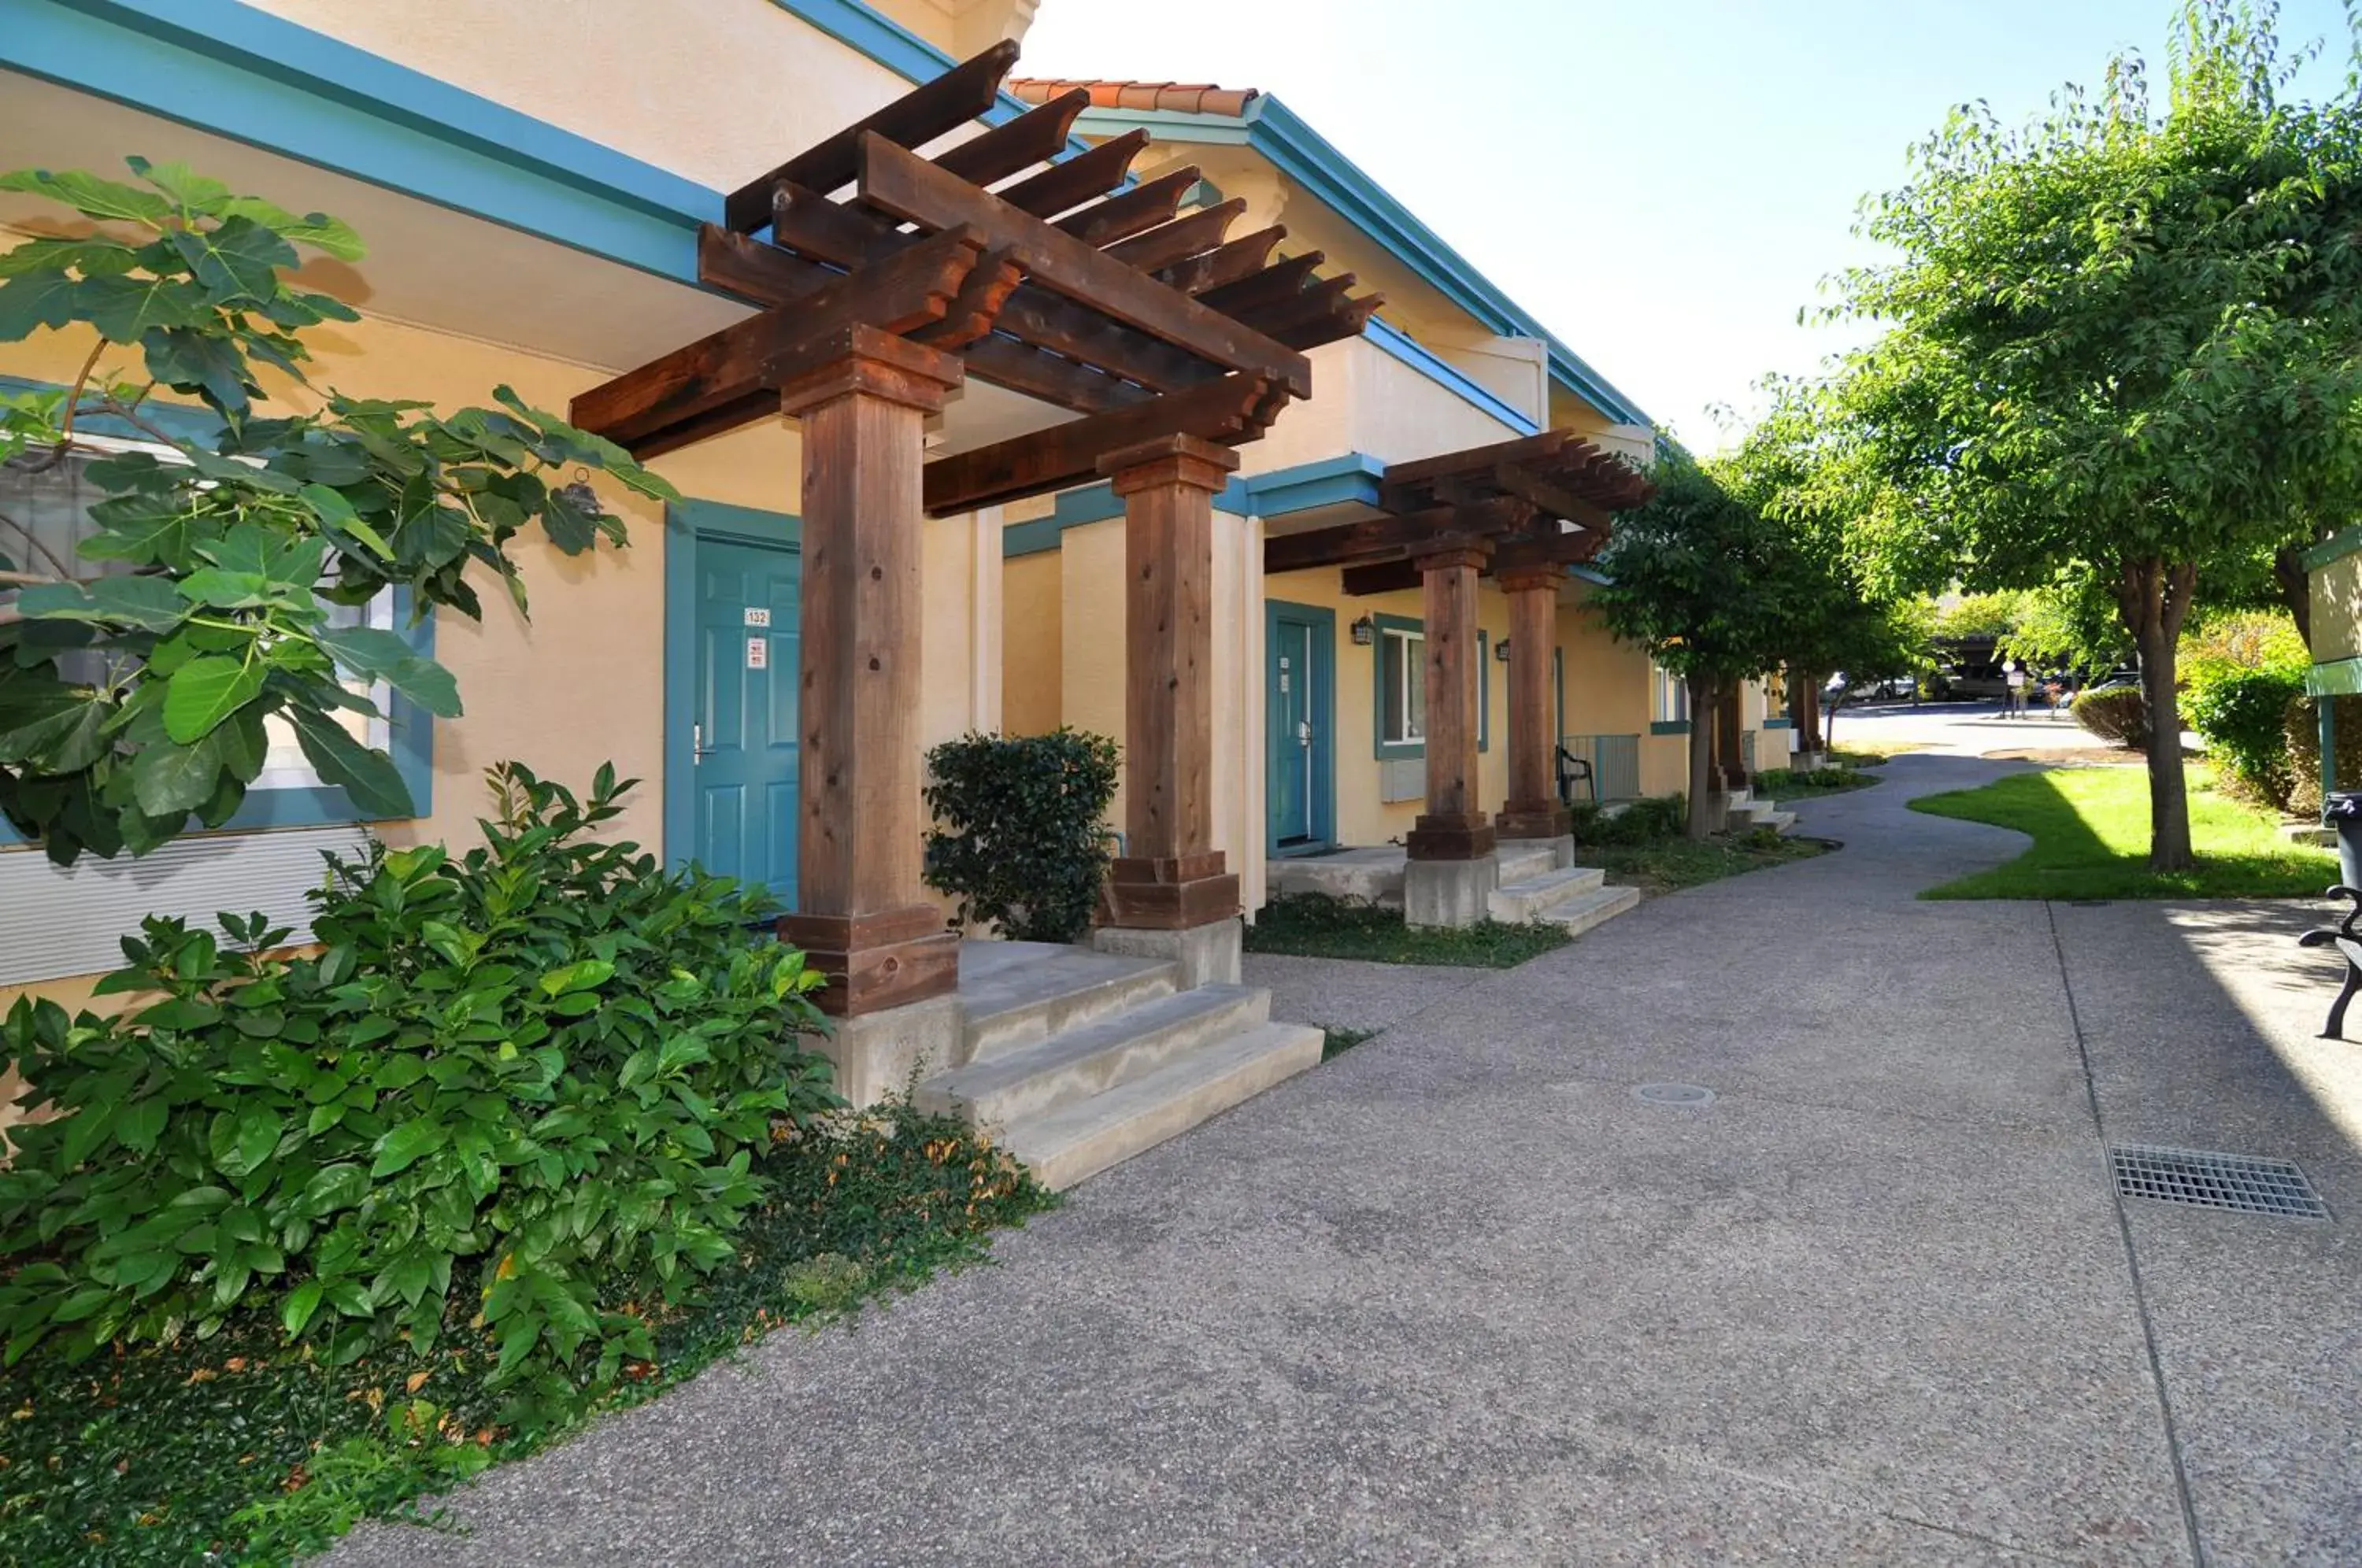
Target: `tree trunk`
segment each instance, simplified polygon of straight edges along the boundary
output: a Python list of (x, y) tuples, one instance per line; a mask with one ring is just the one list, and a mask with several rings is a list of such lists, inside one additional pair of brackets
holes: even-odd
[(1789, 699), (1792, 726), (1796, 733), (1798, 750), (1816, 753), (1821, 749), (1819, 705), (1817, 700), (1820, 673), (1791, 668)]
[(2119, 610), (2138, 650), (2149, 730), (2147, 750), (2152, 826), (2149, 867), (2160, 873), (2185, 870), (2194, 864), (2178, 710), (2177, 645), (2194, 586), (2195, 565), (2150, 559), (2121, 563), (2118, 588)]
[(2307, 543), (2291, 543), (2276, 550), (2273, 562), (2273, 574), (2279, 592), (2294, 621), (2295, 626), (2310, 651), (2311, 647), (2310, 613), (2310, 575), (2302, 562)]
[(1707, 677), (1694, 672), (1685, 678), (1690, 717), (1687, 816), (1684, 834), (1692, 840), (1705, 840), (1716, 830), (1718, 779), (1715, 776), (1714, 738), (1718, 729), (1717, 694), (1715, 683)]

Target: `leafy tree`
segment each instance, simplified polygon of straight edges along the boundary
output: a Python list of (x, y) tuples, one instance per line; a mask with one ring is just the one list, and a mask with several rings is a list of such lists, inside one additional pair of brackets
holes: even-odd
[(1786, 627), (1779, 584), (1794, 574), (1794, 558), (1787, 531), (1757, 508), (1734, 496), (1714, 471), (1675, 444), (1665, 442), (1651, 475), (1656, 492), (1642, 507), (1620, 513), (1597, 565), (1607, 580), (1591, 598), (1616, 635), (1644, 646), (1658, 664), (1683, 679), (1692, 718), (1687, 833), (1691, 838), (1707, 837), (1716, 825), (1708, 738), (1718, 702), (1731, 688), (1780, 666)]
[[(95, 338), (71, 389), (0, 398), (0, 460), (21, 471), (78, 460), (106, 498), (92, 513), (99, 530), (65, 560), (0, 514), (0, 812), (59, 862), (150, 850), (197, 823), (216, 827), (231, 817), (265, 763), (267, 719), (282, 718), (317, 772), (370, 815), (403, 816), (414, 810), (392, 760), (347, 726), (378, 709), (342, 679), (385, 683), (438, 716), (461, 712), (452, 676), (392, 630), (331, 624), (331, 606), (363, 604), (391, 587), (406, 590), (414, 617), (437, 607), (480, 617), (471, 566), (496, 573), (522, 614), (527, 601), (510, 543), (531, 523), (568, 555), (625, 536), (587, 483), (551, 483), (567, 468), (601, 469), (644, 495), (674, 493), (621, 449), (496, 389), (498, 406), (438, 414), (428, 403), (322, 395), (319, 413), (264, 415), (262, 370), (304, 383), (304, 328), (357, 317), (346, 304), (292, 282), (304, 249), (353, 261), (363, 248), (348, 226), (319, 213), (299, 216), (186, 169), (131, 160), (139, 186), (70, 171), (0, 174), (0, 188), (49, 195), (91, 222), (73, 237), (35, 238), (0, 255), (0, 343), (47, 331), (86, 333)], [(160, 388), (193, 397), (220, 421), (206, 440), (178, 437), (153, 415)], [(172, 451), (100, 454), (79, 435), (101, 420)]]
[[(1897, 261), (1846, 277), (1843, 312), (1890, 325), (1883, 339), (1854, 357), (1844, 390), (1889, 489), (1856, 537), (1883, 570), (1935, 589), (1957, 576), (1972, 589), (2040, 586), (2065, 569), (2102, 584), (2141, 656), (2151, 712), (2174, 713), (2176, 641), (2204, 580), (2274, 548), (2320, 517), (2351, 515), (2362, 487), (2362, 107), (2348, 100), (2320, 107), (2279, 101), (2295, 63), (2272, 33), (2272, 7), (2192, 0), (2181, 9), (2167, 104), (2153, 110), (2144, 62), (2129, 53), (2114, 60), (2097, 96), (2065, 88), (2046, 120), (2011, 132), (1980, 105), (1961, 109), (1915, 151), (1912, 182), (1866, 205), (1863, 232), (1901, 252)], [(2179, 870), (2193, 859), (2177, 724), (2159, 722), (2148, 745), (2154, 868)]]

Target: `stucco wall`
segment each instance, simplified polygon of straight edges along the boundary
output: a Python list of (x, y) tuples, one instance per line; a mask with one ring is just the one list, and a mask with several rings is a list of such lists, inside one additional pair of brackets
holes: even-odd
[(2311, 572), (2311, 622), (2313, 661), (2322, 664), (2362, 656), (2362, 554), (2347, 555)]
[(1289, 405), (1263, 440), (1241, 449), (1242, 473), (1269, 472), (1357, 451), (1386, 461), (1406, 461), (1437, 453), (1512, 438), (1518, 432), (1453, 392), (1361, 337), (1317, 348), (1309, 354), (1315, 394), (1310, 400)]
[(1062, 624), (1063, 552), (1050, 549), (1007, 559), (1003, 562), (1002, 594), (1003, 727), (1008, 734), (1041, 734), (1057, 727), (1062, 721)]
[(253, 0), (260, 8), (690, 179), (725, 191), (752, 179), (908, 90), (908, 80), (824, 34), (771, 0), (436, 0), (432, 5), (390, 5), (381, 0)]

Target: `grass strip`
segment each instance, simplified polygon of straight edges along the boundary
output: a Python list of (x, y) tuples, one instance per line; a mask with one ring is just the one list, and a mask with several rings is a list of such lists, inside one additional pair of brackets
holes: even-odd
[(2211, 768), (2189, 768), (2191, 826), (2198, 864), (2188, 871), (2158, 874), (2147, 866), (2150, 823), (2147, 769), (2139, 765), (2047, 769), (2014, 775), (1979, 788), (1924, 797), (1909, 802), (1915, 811), (2009, 828), (2031, 836), (2033, 845), (2007, 864), (1923, 891), (1930, 900), (2043, 899), (2316, 898), (2338, 878), (2334, 855), (2281, 839), (2277, 818), (2213, 790)]

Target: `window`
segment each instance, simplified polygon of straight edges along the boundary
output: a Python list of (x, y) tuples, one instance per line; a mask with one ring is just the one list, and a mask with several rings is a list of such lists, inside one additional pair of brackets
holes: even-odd
[[(91, 513), (109, 493), (90, 480), (88, 468), (102, 458), (127, 451), (148, 451), (165, 462), (180, 460), (175, 450), (151, 443), (76, 434), (77, 449), (53, 464), (44, 455), (22, 457), (0, 468), (0, 553), (28, 572), (77, 578), (131, 571), (124, 563), (83, 560), (81, 543), (99, 529)], [(248, 790), (327, 790), (282, 716), (266, 720), (267, 752), (264, 767)], [(392, 695), (389, 686), (348, 683), (356, 692), (367, 691), (379, 708), (380, 717), (340, 712), (337, 719), (367, 745), (385, 750), (391, 746)], [(330, 606), (330, 625), (393, 628), (393, 595), (388, 591), (363, 607)], [(59, 661), (61, 672), (70, 679), (96, 680), (103, 675), (98, 655), (83, 653)]]
[(1377, 649), (1379, 700), (1378, 744), (1382, 746), (1414, 746), (1423, 745), (1426, 700), (1424, 674), (1424, 632), (1420, 623), (1395, 620), (1380, 624)]
[(1653, 690), (1652, 720), (1658, 724), (1684, 723), (1690, 719), (1687, 688), (1682, 678), (1651, 662)]

